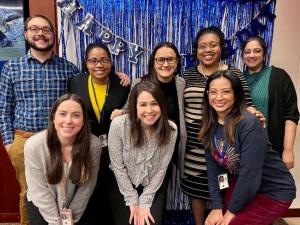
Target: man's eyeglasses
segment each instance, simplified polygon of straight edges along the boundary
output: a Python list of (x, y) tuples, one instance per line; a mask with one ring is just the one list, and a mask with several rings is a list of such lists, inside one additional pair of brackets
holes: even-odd
[(231, 94), (233, 90), (231, 89), (223, 89), (219, 91), (217, 90), (211, 90), (207, 91), (208, 96), (213, 98), (218, 96), (220, 93), (221, 97), (225, 97)]
[(98, 59), (97, 58), (93, 58), (87, 59), (87, 61), (90, 65), (95, 66), (99, 63), (103, 65), (104, 66), (105, 66), (109, 65), (111, 61), (110, 60), (109, 58), (105, 57)]
[(159, 57), (154, 59), (157, 64), (159, 65), (163, 65), (165, 62), (166, 60), (168, 63), (169, 64), (175, 64), (177, 62), (177, 58), (175, 57), (170, 57), (166, 58), (162, 57)]
[(42, 27), (35, 26), (32, 26), (28, 27), (28, 30), (34, 33), (37, 33), (41, 30), (43, 34), (49, 34), (53, 31), (52, 30), (51, 28), (46, 26)]
[(201, 42), (198, 46), (198, 50), (203, 51), (207, 48), (211, 49), (209, 50), (214, 49), (220, 46), (220, 43), (218, 42), (211, 42), (207, 44), (201, 44)]

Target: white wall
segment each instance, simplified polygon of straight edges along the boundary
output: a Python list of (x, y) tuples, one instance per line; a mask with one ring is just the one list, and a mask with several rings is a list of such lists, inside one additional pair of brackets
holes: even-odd
[[(300, 41), (300, 0), (277, 0), (276, 7), (276, 15), (273, 38), (272, 51), (271, 56), (270, 65), (274, 65), (283, 68), (288, 72), (292, 79), (296, 88), (298, 99), (298, 107), (300, 110)], [(291, 208), (300, 208), (300, 124), (297, 129), (297, 133), (296, 142), (294, 147), (295, 157), (295, 167), (292, 171), (293, 176), (296, 181), (297, 191), (297, 196), (296, 200), (292, 204)]]

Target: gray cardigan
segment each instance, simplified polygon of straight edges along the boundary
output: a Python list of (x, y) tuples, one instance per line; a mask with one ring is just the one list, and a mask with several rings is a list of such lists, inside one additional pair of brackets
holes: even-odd
[[(148, 142), (141, 147), (137, 148), (132, 145), (130, 134), (130, 123), (128, 115), (127, 113), (114, 119), (111, 124), (108, 139), (108, 146), (111, 163), (111, 167), (116, 177), (120, 191), (123, 194), (125, 202), (127, 206), (137, 204), (141, 206), (150, 208), (157, 190), (160, 188), (166, 173), (170, 161), (172, 157), (175, 145), (177, 133), (177, 127), (173, 122), (169, 121), (170, 125), (175, 129), (171, 133), (170, 142), (166, 145), (160, 148), (158, 145), (155, 133)], [(139, 196), (135, 188), (140, 185), (144, 186), (143, 193)]]
[[(46, 175), (46, 166), (50, 156), (47, 144), (47, 131), (45, 130), (28, 139), (25, 144), (24, 148), (25, 162), (25, 172), (27, 184), (28, 185), (27, 196), (28, 201), (32, 201), (34, 205), (38, 208), (43, 218), (47, 221), (49, 225), (60, 225), (59, 210), (62, 206), (61, 195), (61, 188), (60, 184), (52, 185), (47, 182)], [(66, 196), (68, 208), (72, 210), (74, 222), (78, 222), (82, 215), (86, 207), (90, 197), (94, 189), (96, 183), (101, 151), (100, 140), (92, 134), (91, 137), (91, 147), (90, 152), (92, 160), (92, 175), (90, 179), (86, 184), (77, 186), (68, 180), (66, 184)]]

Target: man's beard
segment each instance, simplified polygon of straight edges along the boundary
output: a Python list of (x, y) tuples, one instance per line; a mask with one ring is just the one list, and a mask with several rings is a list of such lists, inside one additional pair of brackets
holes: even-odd
[[(33, 41), (31, 41), (27, 40), (28, 46), (33, 49), (38, 51), (42, 51), (45, 52), (49, 51), (53, 48), (54, 44), (54, 39), (52, 43), (49, 42), (49, 38), (46, 37), (42, 35), (39, 36), (35, 36), (33, 37)], [(38, 39), (42, 39), (43, 41), (48, 42), (48, 45), (45, 47), (38, 47), (35, 42), (36, 41), (40, 40)]]

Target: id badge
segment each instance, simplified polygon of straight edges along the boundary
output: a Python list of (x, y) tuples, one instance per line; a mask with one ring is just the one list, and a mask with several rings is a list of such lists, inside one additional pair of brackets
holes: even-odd
[(104, 148), (102, 147), (107, 147), (108, 146), (107, 139), (107, 135), (105, 134), (101, 135), (99, 135), (99, 138), (101, 142), (101, 147)]
[(71, 225), (75, 224), (73, 222), (72, 213), (71, 209), (70, 209), (62, 208), (64, 209), (60, 209), (60, 215), (61, 225)]
[(220, 174), (218, 177), (218, 182), (220, 190), (221, 190), (225, 189), (229, 187), (228, 176), (225, 172), (224, 174)]

